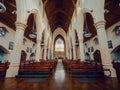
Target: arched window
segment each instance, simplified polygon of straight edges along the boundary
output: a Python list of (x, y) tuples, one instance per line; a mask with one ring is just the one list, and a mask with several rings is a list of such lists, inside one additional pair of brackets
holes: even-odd
[(60, 38), (58, 38), (55, 43), (55, 51), (59, 51), (64, 52), (64, 43), (62, 39)]

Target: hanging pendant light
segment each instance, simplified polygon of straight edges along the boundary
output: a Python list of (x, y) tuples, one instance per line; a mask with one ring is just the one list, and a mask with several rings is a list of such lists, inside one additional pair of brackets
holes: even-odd
[(90, 33), (87, 23), (86, 14), (84, 15), (85, 19), (85, 28), (84, 33), (84, 37), (88, 38), (92, 36), (92, 33)]
[(29, 34), (29, 37), (32, 38), (36, 38), (36, 33), (33, 33)]
[(4, 13), (6, 10), (6, 8), (4, 4), (3, 0), (2, 1), (1, 3), (0, 1), (0, 13)]
[(33, 22), (33, 26), (31, 31), (29, 35), (30, 38), (36, 38), (37, 36), (35, 30), (34, 19)]

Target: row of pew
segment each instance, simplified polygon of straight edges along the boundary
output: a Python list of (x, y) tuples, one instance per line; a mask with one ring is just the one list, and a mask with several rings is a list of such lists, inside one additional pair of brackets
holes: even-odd
[(79, 60), (63, 60), (62, 62), (65, 69), (73, 78), (103, 78), (104, 76), (104, 72), (102, 66), (102, 64), (94, 61), (93, 60), (89, 61), (85, 61), (83, 62)]
[(3, 63), (1, 61), (0, 63), (0, 77), (5, 77), (6, 76), (6, 72), (8, 68), (9, 68), (10, 62), (7, 61)]
[(57, 64), (57, 60), (48, 60), (44, 61), (46, 60), (42, 60), (39, 62), (37, 62), (33, 60), (27, 60), (29, 61), (22, 62), (20, 63), (18, 75), (15, 77), (45, 77), (43, 78), (50, 77), (51, 76), (55, 69)]

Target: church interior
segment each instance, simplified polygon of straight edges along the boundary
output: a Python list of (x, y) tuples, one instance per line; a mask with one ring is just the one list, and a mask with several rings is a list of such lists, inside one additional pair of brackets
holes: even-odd
[(47, 90), (120, 90), (120, 0), (0, 0), (0, 90)]

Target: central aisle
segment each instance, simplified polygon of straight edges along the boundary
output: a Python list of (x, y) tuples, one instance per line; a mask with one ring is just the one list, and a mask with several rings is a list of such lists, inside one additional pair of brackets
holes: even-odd
[(54, 74), (49, 83), (50, 83), (50, 90), (72, 90), (71, 78), (70, 77), (65, 71), (63, 67), (62, 62), (61, 60), (58, 60), (58, 63)]

